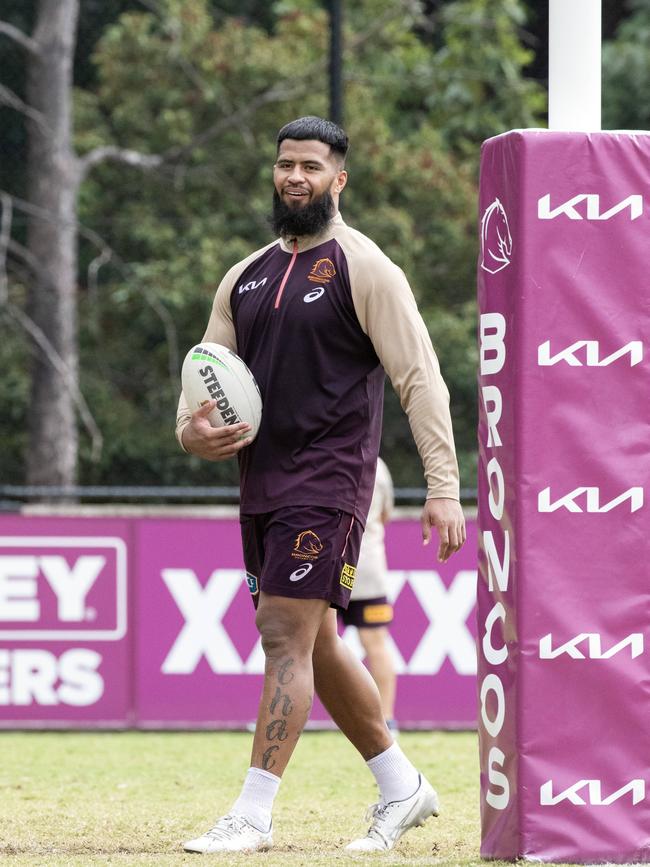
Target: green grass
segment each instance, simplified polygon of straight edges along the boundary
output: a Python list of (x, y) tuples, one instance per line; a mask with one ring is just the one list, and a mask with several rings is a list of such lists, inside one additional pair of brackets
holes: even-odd
[(442, 816), (407, 834), (389, 855), (355, 855), (342, 851), (345, 843), (365, 830), (364, 811), (377, 798), (374, 782), (364, 763), (342, 735), (334, 732), (307, 732), (301, 739), (281, 785), (274, 812), (275, 846), (270, 853), (200, 856), (182, 853), (181, 842), (206, 830), (215, 818), (227, 811), (238, 794), (248, 764), (252, 735), (239, 733), (4, 733), (0, 734), (0, 863), (15, 865), (177, 865), (206, 863), (268, 867), (339, 865), (473, 865), (479, 862), (478, 772), (475, 733), (402, 733), (400, 742), (404, 750), (438, 788), (443, 808)]

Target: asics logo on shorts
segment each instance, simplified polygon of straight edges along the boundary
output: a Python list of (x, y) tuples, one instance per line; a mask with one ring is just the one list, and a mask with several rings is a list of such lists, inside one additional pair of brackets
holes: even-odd
[(309, 563), (302, 566), (296, 570), (289, 576), (289, 580), (293, 582), (297, 582), (303, 578), (310, 572), (313, 567), (314, 566)]

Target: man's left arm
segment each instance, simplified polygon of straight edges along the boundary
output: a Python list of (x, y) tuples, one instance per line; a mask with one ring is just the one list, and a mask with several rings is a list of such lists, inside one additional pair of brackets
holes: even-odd
[(370, 339), (408, 417), (416, 445), (423, 463), (427, 487), (427, 497), (422, 514), (423, 544), (429, 544), (432, 528), (436, 528), (440, 541), (437, 559), (445, 561), (465, 542), (465, 523), (459, 501), (459, 478), (449, 406), (449, 393), (442, 377), (437, 357), (407, 280), (402, 271), (383, 256), (379, 262), (373, 261), (371, 267), (360, 268), (352, 282), (354, 304), (361, 326)]

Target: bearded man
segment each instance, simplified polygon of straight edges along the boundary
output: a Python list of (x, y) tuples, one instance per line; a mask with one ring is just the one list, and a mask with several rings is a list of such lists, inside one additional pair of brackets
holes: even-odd
[(405, 831), (438, 814), (438, 795), (398, 746), (387, 727), (375, 681), (337, 635), (336, 610), (348, 607), (362, 534), (372, 495), (381, 433), (384, 379), (387, 372), (408, 416), (424, 468), (428, 494), (421, 514), (424, 544), (435, 526), (439, 537), (438, 557), (443, 562), (462, 546), (465, 534), (447, 391), (429, 337), (404, 274), (371, 240), (345, 224), (337, 208), (346, 181), (347, 135), (337, 125), (317, 117), (303, 117), (283, 126), (277, 137), (272, 223), (279, 238), (232, 267), (219, 285), (203, 340), (223, 344), (242, 357), (258, 381), (263, 399), (262, 424), (253, 443), (246, 423), (212, 429), (207, 417), (216, 404), (213, 400), (192, 414), (181, 394), (177, 419), (177, 437), (184, 450), (213, 462), (238, 457), (240, 468), (240, 514), (245, 565), (265, 657), (265, 677), (249, 769), (239, 799), (209, 832), (185, 844), (185, 850), (202, 853), (264, 850), (272, 846), (272, 806), (282, 776), (309, 715), (314, 689), (337, 725), (361, 754), (377, 781), (380, 797), (368, 832), (346, 846), (351, 851), (389, 851)]

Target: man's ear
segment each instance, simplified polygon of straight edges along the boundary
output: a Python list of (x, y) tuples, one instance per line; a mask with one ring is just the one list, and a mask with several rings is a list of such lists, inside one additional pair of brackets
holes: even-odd
[(348, 176), (347, 171), (343, 170), (338, 173), (336, 180), (335, 192), (340, 193), (346, 185)]

